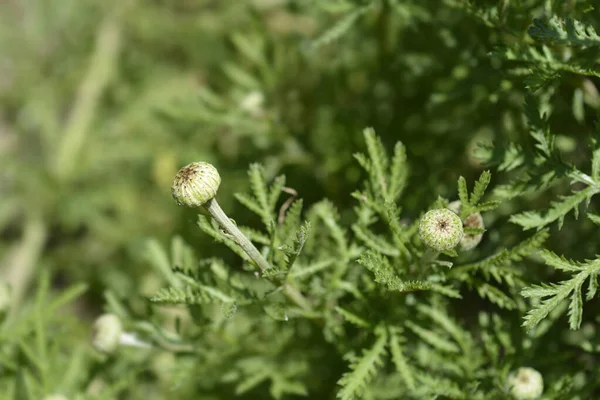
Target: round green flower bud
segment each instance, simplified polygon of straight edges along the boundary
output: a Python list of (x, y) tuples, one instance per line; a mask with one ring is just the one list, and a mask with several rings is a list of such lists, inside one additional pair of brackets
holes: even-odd
[(96, 319), (93, 328), (92, 343), (93, 347), (102, 352), (107, 353), (111, 353), (115, 351), (119, 344), (120, 337), (122, 332), (122, 325), (120, 320), (115, 314), (104, 314)]
[(462, 239), (464, 233), (462, 221), (457, 214), (447, 209), (435, 209), (427, 212), (422, 218), (419, 225), (419, 233), (422, 241), (428, 246), (438, 251), (450, 250), (456, 247)]
[(214, 166), (205, 162), (193, 162), (179, 170), (175, 177), (171, 188), (173, 197), (178, 204), (190, 207), (200, 207), (210, 200), (215, 197), (221, 181), (220, 175)]
[[(471, 235), (473, 234), (465, 234), (461, 240), (459, 247), (461, 251), (469, 251), (476, 247), (482, 240), (483, 234)], [(479, 228), (483, 229), (485, 228), (483, 220), (481, 213), (477, 212), (468, 216), (464, 222), (464, 227)], [(452, 202), (448, 205), (448, 209), (458, 214), (460, 213), (461, 209), (461, 200), (456, 201)]]
[(515, 399), (520, 400), (530, 400), (539, 398), (542, 394), (543, 390), (543, 378), (541, 374), (533, 368), (526, 367), (522, 367), (517, 370), (517, 373), (509, 375), (508, 380), (508, 384), (510, 388), (510, 392)]

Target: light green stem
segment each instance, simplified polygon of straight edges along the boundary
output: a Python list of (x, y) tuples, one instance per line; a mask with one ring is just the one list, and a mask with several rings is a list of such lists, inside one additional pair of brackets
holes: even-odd
[[(215, 197), (203, 205), (208, 212), (222, 228), (246, 253), (262, 272), (272, 267), (269, 263), (253, 244), (237, 227), (225, 213), (220, 206)], [(311, 305), (296, 287), (289, 282), (278, 282), (283, 284), (282, 291), (285, 296), (305, 311), (311, 311)]]
[(124, 1), (122, 5), (118, 6), (119, 10), (114, 10), (106, 18), (99, 29), (94, 52), (89, 61), (89, 66), (78, 89), (73, 103), (73, 107), (68, 117), (57, 153), (54, 167), (57, 178), (64, 181), (69, 180), (78, 161), (79, 154), (92, 125), (96, 109), (103, 93), (112, 78), (119, 53), (121, 38), (121, 17), (124, 9), (130, 2)]
[(47, 234), (47, 229), (41, 218), (37, 215), (29, 215), (26, 220), (22, 239), (14, 249), (6, 256), (1, 273), (2, 279), (11, 286), (11, 313), (13, 314), (18, 308), (35, 274), (36, 267), (39, 257), (46, 242)]
[(213, 198), (203, 205), (207, 211), (232, 238), (249, 256), (259, 268), (262, 272), (270, 268), (270, 264), (268, 262), (252, 243), (237, 227), (225, 213), (217, 202), (216, 198)]

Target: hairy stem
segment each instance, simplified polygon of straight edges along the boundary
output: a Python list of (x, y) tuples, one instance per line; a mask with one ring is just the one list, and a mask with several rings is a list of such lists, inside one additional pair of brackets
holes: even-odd
[[(250, 258), (262, 272), (270, 268), (270, 264), (253, 244), (239, 229), (225, 213), (220, 206), (215, 197), (207, 202), (204, 206), (208, 212), (217, 222), (248, 255)], [(283, 285), (283, 294), (299, 307), (306, 311), (310, 311), (311, 307), (308, 301), (294, 285), (286, 281)]]
[(249, 256), (259, 268), (261, 272), (270, 268), (269, 263), (252, 243), (237, 227), (225, 213), (220, 206), (215, 197), (207, 202), (204, 206), (207, 211), (232, 238)]

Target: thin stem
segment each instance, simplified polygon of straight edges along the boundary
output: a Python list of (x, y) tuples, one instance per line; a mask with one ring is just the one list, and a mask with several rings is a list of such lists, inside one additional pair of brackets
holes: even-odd
[(249, 256), (259, 268), (262, 272), (270, 268), (269, 263), (252, 243), (237, 227), (225, 213), (220, 206), (215, 197), (207, 202), (204, 206), (208, 212), (233, 239)]
[(75, 169), (83, 145), (94, 121), (94, 117), (103, 93), (113, 77), (119, 54), (121, 39), (121, 20), (125, 10), (132, 1), (124, 2), (107, 16), (98, 31), (94, 52), (90, 59), (88, 68), (78, 89), (64, 129), (64, 133), (56, 153), (55, 172), (58, 178), (62, 180), (68, 180)]
[[(215, 197), (207, 202), (204, 206), (208, 212), (219, 224), (248, 255), (262, 272), (272, 267), (269, 263), (252, 243), (237, 227), (225, 213), (220, 206)], [(283, 285), (283, 294), (299, 307), (305, 311), (311, 311), (311, 306), (309, 302), (295, 286), (289, 282), (278, 282)]]
[(14, 315), (21, 303), (31, 282), (35, 275), (38, 261), (40, 257), (48, 235), (47, 228), (42, 219), (37, 213), (32, 213), (32, 215), (28, 215), (25, 223), (23, 236), (20, 243), (7, 255), (0, 273), (0, 278), (10, 284), (12, 289), (11, 300), (11, 313)]

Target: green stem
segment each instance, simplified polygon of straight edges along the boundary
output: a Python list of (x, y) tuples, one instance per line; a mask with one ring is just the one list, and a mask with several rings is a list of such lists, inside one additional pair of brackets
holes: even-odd
[[(204, 207), (212, 217), (222, 228), (244, 251), (262, 272), (271, 268), (269, 263), (253, 244), (239, 229), (225, 213), (220, 206), (215, 197), (206, 203)], [(308, 301), (294, 285), (289, 282), (278, 282), (283, 285), (283, 294), (299, 307), (305, 311), (311, 311), (311, 306)]]
[(24, 228), (23, 236), (19, 244), (6, 256), (1, 274), (2, 279), (10, 285), (12, 290), (11, 299), (11, 313), (15, 313), (18, 309), (22, 301), (31, 281), (35, 274), (37, 263), (46, 242), (47, 234), (47, 229), (43, 221), (40, 216), (35, 213), (27, 217)]
[(119, 53), (121, 38), (121, 18), (129, 2), (123, 2), (122, 6), (112, 12), (105, 20), (99, 29), (94, 52), (91, 57), (87, 71), (78, 89), (73, 103), (73, 107), (68, 117), (64, 130), (64, 134), (57, 150), (55, 162), (55, 173), (59, 180), (68, 181), (78, 162), (78, 157), (93, 123), (95, 113), (103, 93), (112, 78)]
[(204, 206), (207, 211), (232, 238), (248, 255), (254, 262), (262, 272), (270, 268), (269, 263), (252, 243), (237, 227), (225, 213), (220, 206), (215, 197), (207, 202)]

